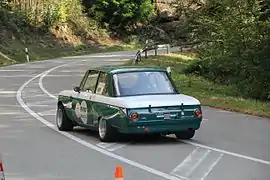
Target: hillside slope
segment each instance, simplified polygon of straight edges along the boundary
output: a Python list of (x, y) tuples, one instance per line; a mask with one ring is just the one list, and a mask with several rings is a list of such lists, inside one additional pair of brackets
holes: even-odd
[(83, 8), (79, 0), (62, 0), (57, 3), (52, 0), (28, 0), (19, 3), (15, 0), (8, 2), (4, 0), (0, 0), (0, 66), (5, 65), (24, 62), (26, 61), (25, 48), (28, 48), (30, 59), (30, 61), (36, 60), (47, 59), (61, 56), (83, 54), (87, 53), (118, 50), (129, 49), (135, 47), (132, 45), (126, 44), (118, 38), (119, 39), (111, 37), (109, 31), (103, 28), (99, 27), (98, 22), (86, 16), (83, 12)]

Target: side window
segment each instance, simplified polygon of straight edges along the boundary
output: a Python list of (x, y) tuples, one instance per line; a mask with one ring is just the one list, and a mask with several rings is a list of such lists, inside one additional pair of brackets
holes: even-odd
[(108, 77), (107, 73), (101, 72), (99, 78), (96, 91), (96, 94), (104, 95), (107, 96), (108, 94)]
[(85, 83), (82, 86), (82, 91), (86, 91), (90, 90), (90, 91), (94, 92), (96, 85), (96, 84), (98, 77), (99, 72), (97, 71), (90, 71), (87, 78), (86, 79)]

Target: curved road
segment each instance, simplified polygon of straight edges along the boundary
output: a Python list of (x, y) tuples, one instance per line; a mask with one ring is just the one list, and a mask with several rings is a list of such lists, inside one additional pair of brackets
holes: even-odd
[(178, 180), (182, 179), (187, 180), (232, 180), (270, 180), (270, 120), (262, 118), (204, 107), (204, 120), (202, 125), (193, 140), (185, 141), (177, 141), (173, 136), (163, 137), (159, 139), (144, 139), (128, 138), (116, 143), (100, 143), (97, 134), (79, 128), (70, 133), (60, 132), (55, 128), (56, 96), (62, 89), (71, 89), (78, 84), (87, 68), (111, 64), (120, 64), (124, 61), (133, 57), (135, 51), (129, 51), (62, 58), (40, 62), (16, 65), (0, 68), (0, 151), (3, 155), (6, 175), (7, 180), (106, 180), (113, 179), (115, 166), (119, 164), (123, 166), (126, 180), (159, 180), (163, 179)]

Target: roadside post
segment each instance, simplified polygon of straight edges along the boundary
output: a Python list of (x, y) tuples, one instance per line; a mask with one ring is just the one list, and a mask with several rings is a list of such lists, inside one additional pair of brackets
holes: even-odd
[(26, 58), (27, 62), (31, 61), (29, 59), (29, 52), (27, 46), (25, 49)]
[(169, 75), (171, 75), (171, 67), (170, 66), (166, 68)]
[(2, 157), (1, 153), (0, 155), (0, 180), (5, 180), (4, 169)]

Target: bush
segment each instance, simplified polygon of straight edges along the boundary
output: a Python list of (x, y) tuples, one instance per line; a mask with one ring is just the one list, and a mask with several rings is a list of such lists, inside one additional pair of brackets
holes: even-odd
[(96, 0), (95, 2), (89, 3), (87, 2), (89, 1), (84, 1), (84, 5), (85, 5), (90, 17), (95, 17), (99, 22), (103, 22), (109, 24), (109, 27), (114, 30), (118, 31), (119, 30), (127, 30), (135, 24), (138, 23), (146, 23), (154, 12), (154, 6), (151, 2), (151, 0), (136, 0), (138, 1), (130, 0), (113, 0), (115, 1), (107, 0)]
[(194, 35), (195, 38), (202, 42), (202, 46), (199, 50), (200, 57), (200, 61), (193, 64), (184, 71), (187, 73), (195, 73), (206, 77), (220, 83), (235, 84), (240, 92), (245, 96), (263, 100), (270, 100), (270, 65), (269, 60), (270, 56), (269, 52), (270, 48), (269, 44), (270, 40), (269, 35), (270, 23), (269, 19), (264, 18), (264, 20), (261, 19), (261, 4), (259, 0), (240, 0), (236, 1), (232, 0), (226, 0), (222, 1), (216, 0), (208, 0), (201, 9), (196, 21), (197, 25)]

